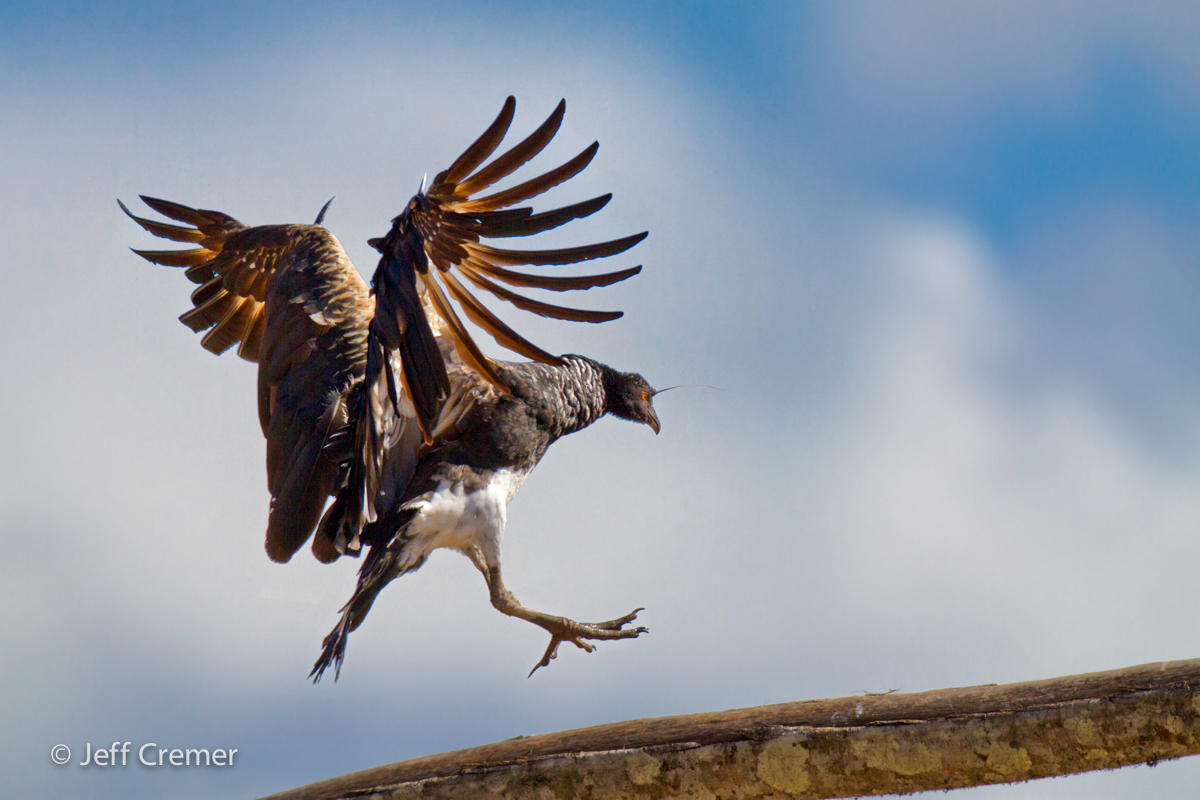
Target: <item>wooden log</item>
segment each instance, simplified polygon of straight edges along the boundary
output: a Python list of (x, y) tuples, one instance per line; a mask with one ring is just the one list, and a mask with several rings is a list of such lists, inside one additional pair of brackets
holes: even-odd
[(726, 711), (625, 721), (556, 733), (531, 736), (379, 766), (275, 794), (265, 800), (316, 800), (474, 797), (603, 800), (610, 798), (829, 798), (912, 792), (1010, 782), (1146, 763), (1200, 753), (1200, 658), (1021, 683), (802, 701)]

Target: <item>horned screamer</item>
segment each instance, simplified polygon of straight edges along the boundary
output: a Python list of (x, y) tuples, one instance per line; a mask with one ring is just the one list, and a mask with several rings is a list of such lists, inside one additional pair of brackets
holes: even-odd
[[(195, 245), (191, 250), (133, 250), (152, 263), (181, 268), (198, 287), (180, 321), (203, 336), (201, 345), (218, 355), (236, 345), (239, 356), (258, 363), (258, 413), (267, 445), (267, 481), (271, 497), (265, 545), (270, 559), (285, 563), (311, 537), (314, 556), (325, 563), (366, 550), (355, 590), (310, 672), (315, 681), (331, 666), (340, 673), (348, 635), (363, 621), (380, 590), (393, 579), (419, 568), (434, 549), (448, 547), (464, 553), (483, 575), (496, 609), (541, 626), (551, 639), (533, 671), (549, 664), (564, 641), (591, 653), (594, 641), (635, 638), (647, 630), (633, 625), (639, 609), (609, 621), (584, 623), (526, 608), (503, 585), (499, 549), (509, 501), (552, 442), (609, 414), (659, 429), (651, 387), (644, 378), (577, 355), (553, 356), (518, 334), (478, 300), (458, 277), (524, 310), (558, 319), (599, 323), (622, 314), (565, 307), (529, 298), (507, 286), (566, 291), (609, 285), (639, 273), (640, 265), (590, 276), (546, 275), (513, 270), (511, 266), (568, 264), (621, 254), (645, 238), (645, 232), (610, 241), (557, 249), (509, 250), (479, 240), (537, 234), (599, 211), (612, 197), (608, 194), (542, 213), (517, 205), (575, 176), (589, 164), (598, 149), (596, 142), (559, 167), (502, 191), (479, 195), (537, 155), (557, 133), (565, 108), (563, 101), (536, 131), (491, 161), (513, 118), (516, 100), (509, 96), (495, 121), (468, 149), (409, 201), (386, 235), (370, 242), (382, 255), (368, 288), (333, 235), (322, 226), (324, 207), (313, 224), (247, 226), (223, 213), (143, 196), (143, 201), (174, 224), (126, 214), (153, 235)], [(481, 352), (450, 300), (500, 344), (534, 361), (498, 363)]]

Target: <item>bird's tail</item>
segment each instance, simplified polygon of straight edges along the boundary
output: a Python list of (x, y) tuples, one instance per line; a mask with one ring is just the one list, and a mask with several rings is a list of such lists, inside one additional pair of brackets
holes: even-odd
[(335, 682), (340, 675), (341, 666), (345, 656), (346, 642), (350, 629), (349, 621), (350, 617), (349, 613), (344, 611), (339, 622), (323, 641), (322, 650), (309, 675), (314, 683), (319, 683), (326, 669), (333, 665), (334, 671)]
[(424, 556), (415, 561), (402, 559), (402, 541), (398, 538), (393, 541), (393, 546), (372, 548), (360, 570), (357, 586), (349, 601), (342, 607), (340, 619), (323, 641), (321, 653), (314, 664), (309, 676), (316, 684), (330, 666), (334, 669), (334, 681), (338, 679), (345, 654), (349, 634), (363, 622), (379, 592), (391, 581), (420, 567), (424, 562)]

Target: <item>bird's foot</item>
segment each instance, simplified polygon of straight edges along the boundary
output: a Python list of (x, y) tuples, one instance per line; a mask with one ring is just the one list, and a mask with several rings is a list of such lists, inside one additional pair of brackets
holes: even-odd
[(628, 614), (615, 619), (593, 623), (582, 623), (566, 618), (560, 618), (554, 622), (541, 625), (551, 634), (551, 640), (541, 659), (530, 671), (529, 677), (540, 668), (548, 666), (551, 661), (556, 658), (559, 645), (564, 642), (568, 642), (589, 653), (595, 651), (595, 646), (585, 640), (603, 640), (630, 639), (649, 632), (645, 627), (628, 628), (624, 627), (636, 619), (638, 614), (644, 608), (638, 608)]

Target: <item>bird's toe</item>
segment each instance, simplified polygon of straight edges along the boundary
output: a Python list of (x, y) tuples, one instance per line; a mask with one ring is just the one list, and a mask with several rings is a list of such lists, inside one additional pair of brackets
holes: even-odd
[[(588, 627), (606, 630), (620, 630), (626, 625), (635, 620), (640, 612), (645, 610), (644, 607), (638, 607), (631, 612), (621, 617), (615, 619), (594, 623), (586, 623)], [(644, 628), (637, 629), (642, 632), (649, 632)]]

